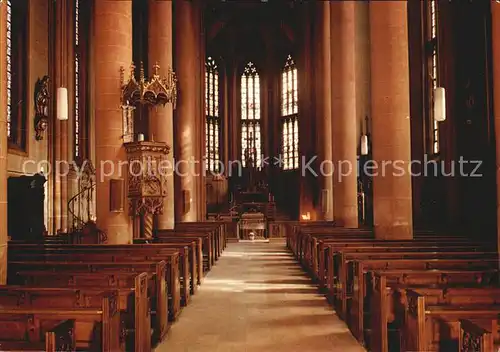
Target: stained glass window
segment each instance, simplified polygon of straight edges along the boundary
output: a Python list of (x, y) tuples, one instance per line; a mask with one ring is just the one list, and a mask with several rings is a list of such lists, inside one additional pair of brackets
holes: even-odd
[(79, 46), (80, 38), (80, 0), (75, 0), (75, 16), (74, 20), (75, 28), (75, 36), (74, 40), (75, 46), (75, 72), (74, 103), (75, 122), (74, 129), (74, 151), (75, 157), (80, 157), (80, 126), (81, 122), (80, 113), (80, 50)]
[(241, 155), (243, 167), (254, 167), (261, 168), (262, 160), (261, 127), (260, 122), (261, 113), (260, 106), (260, 81), (258, 71), (253, 63), (249, 62), (245, 68), (241, 78)]
[(7, 94), (6, 99), (7, 117), (7, 131), (9, 146), (22, 150), (26, 150), (27, 138), (27, 110), (28, 104), (26, 103), (28, 83), (27, 66), (28, 54), (27, 50), (28, 30), (26, 20), (28, 4), (27, 0), (5, 0), (6, 10), (6, 66), (5, 66), (7, 82), (6, 81)]
[(282, 85), (281, 89), (282, 95), (281, 109), (282, 125), (282, 145), (283, 169), (285, 170), (296, 169), (299, 167), (299, 153), (298, 98), (297, 73), (297, 69), (291, 56), (289, 55), (282, 72)]
[(218, 68), (214, 59), (208, 56), (206, 63), (205, 78), (205, 111), (206, 119), (205, 134), (206, 132), (205, 140), (206, 167), (208, 171), (216, 172), (220, 170), (220, 128), (219, 105), (219, 77)]
[(434, 154), (438, 154), (440, 149), (439, 136), (439, 122), (434, 119), (433, 112), (434, 91), (438, 86), (439, 81), (438, 72), (439, 63), (438, 58), (438, 31), (437, 0), (428, 0), (427, 39), (427, 72), (428, 82), (429, 114), (430, 137), (432, 152)]
[(74, 146), (74, 158), (83, 159), (87, 157), (89, 148), (89, 106), (88, 81), (89, 71), (89, 60), (90, 20), (89, 22), (91, 8), (90, 2), (81, 0), (74, 0), (74, 17), (73, 21), (74, 29), (74, 36), (73, 40), (74, 50), (74, 91), (73, 95), (74, 103), (73, 107), (74, 111), (74, 124), (73, 128)]
[(7, 133), (9, 140), (11, 137), (12, 99), (12, 5), (11, 0), (7, 0), (6, 4), (7, 8), (7, 18), (6, 23), (7, 27), (6, 32), (7, 30), (7, 55), (6, 59), (7, 85)]

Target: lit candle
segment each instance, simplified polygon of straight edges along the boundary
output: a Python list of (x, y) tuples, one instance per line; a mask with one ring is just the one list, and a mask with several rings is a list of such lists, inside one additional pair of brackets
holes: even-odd
[(368, 139), (367, 135), (363, 135), (361, 136), (360, 151), (361, 155), (365, 156), (368, 155)]
[(138, 141), (140, 142), (144, 141), (144, 134), (140, 133), (139, 135), (138, 133)]

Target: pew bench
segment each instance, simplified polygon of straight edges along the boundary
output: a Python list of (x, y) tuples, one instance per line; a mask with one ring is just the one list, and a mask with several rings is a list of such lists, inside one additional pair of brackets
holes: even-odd
[(14, 341), (10, 335), (7, 340), (0, 340), (0, 350), (5, 351), (42, 351), (49, 352), (72, 351), (76, 351), (75, 328), (75, 321), (67, 319), (55, 324), (51, 329), (48, 324), (45, 328), (46, 331), (41, 341)]
[(470, 320), (479, 324), (486, 324), (490, 326), (494, 335), (498, 335), (498, 321), (500, 317), (500, 304), (472, 304), (468, 305), (434, 304), (428, 300), (432, 301), (431, 295), (423, 295), (417, 290), (407, 290), (406, 294), (405, 317), (405, 325), (403, 329), (402, 344), (402, 349), (409, 351), (435, 351), (442, 350), (451, 351), (459, 349), (460, 321), (466, 319)]
[[(168, 318), (172, 320), (176, 318), (169, 308), (171, 304), (168, 300), (164, 281), (157, 282), (154, 274), (146, 273), (139, 275), (135, 273), (106, 273), (68, 272), (60, 271), (56, 273), (52, 272), (30, 270), (16, 273), (16, 282), (22, 286), (36, 286), (42, 288), (72, 288), (79, 291), (92, 289), (101, 290), (116, 290), (119, 295), (119, 307), (123, 325), (120, 331), (123, 338), (127, 340), (129, 346), (139, 333), (139, 341), (144, 336), (150, 336), (149, 340), (159, 341), (165, 338), (169, 327)], [(150, 333), (144, 333), (141, 329), (146, 325), (154, 329), (145, 328)], [(147, 320), (147, 324), (136, 324), (143, 321)], [(134, 304), (129, 300), (134, 297)], [(144, 291), (140, 294), (136, 294), (140, 290)]]
[(158, 230), (156, 236), (155, 241), (163, 243), (164, 239), (172, 240), (174, 238), (185, 238), (193, 240), (198, 238), (202, 240), (203, 262), (203, 272), (205, 273), (211, 270), (211, 268), (214, 263), (214, 249), (213, 234), (204, 232), (173, 230)]
[(185, 223), (177, 223), (175, 226), (175, 230), (178, 231), (204, 233), (210, 234), (212, 242), (212, 246), (213, 250), (212, 252), (213, 256), (212, 255), (213, 260), (212, 264), (213, 266), (222, 253), (225, 241), (223, 237), (222, 231), (220, 225), (215, 225), (205, 222), (187, 222)]
[(460, 319), (459, 324), (460, 324), (459, 343), (459, 352), (466, 351), (489, 352), (496, 352), (494, 348), (493, 340), (491, 331), (483, 326), (488, 324), (474, 323), (473, 321), (466, 319)]
[(227, 244), (227, 225), (223, 222), (186, 222), (182, 223), (175, 223), (175, 229), (184, 230), (190, 230), (194, 229), (203, 230), (213, 231), (216, 238), (216, 245), (218, 257), (221, 255)]
[(190, 261), (191, 276), (193, 277), (192, 288), (192, 294), (196, 294), (195, 293), (197, 289), (197, 285), (201, 285), (204, 273), (203, 266), (204, 268), (203, 245), (203, 239), (195, 236), (191, 237), (186, 236), (184, 237), (176, 236), (172, 236), (162, 235), (162, 236), (153, 240), (153, 244), (159, 244), (164, 245), (174, 243), (187, 243), (190, 247), (190, 254), (194, 259)]
[[(470, 277), (469, 272), (463, 272), (463, 275), (455, 273), (456, 277), (453, 282), (433, 284), (423, 281), (412, 281), (404, 283), (398, 282), (397, 277), (386, 271), (375, 272), (372, 284), (373, 292), (367, 302), (364, 317), (365, 323), (361, 338), (373, 351), (386, 351), (400, 348), (401, 333), (406, 321), (405, 305), (407, 300), (407, 293), (408, 289), (417, 290), (422, 294), (432, 295), (432, 303), (436, 304), (459, 305), (482, 304), (498, 304), (500, 299), (500, 288), (493, 286), (488, 282), (481, 283)], [(468, 283), (467, 276), (471, 279)]]
[[(377, 243), (377, 245), (365, 246), (363, 243), (362, 247), (349, 246), (345, 247), (341, 243), (337, 246), (327, 267), (326, 280), (327, 297), (330, 301), (334, 298), (338, 289), (344, 289), (347, 280), (347, 272), (348, 264), (345, 257), (355, 259), (357, 254), (366, 253), (376, 254), (381, 258), (390, 253), (424, 253), (428, 254), (429, 258), (438, 256), (441, 253), (445, 253), (448, 258), (451, 256), (455, 258), (462, 253), (467, 252), (471, 252), (484, 253), (473, 248), (467, 247), (462, 247), (428, 244), (394, 243)], [(342, 283), (344, 286), (338, 286)]]
[[(118, 308), (118, 299), (117, 292), (110, 292), (102, 297), (102, 304), (98, 307), (89, 308), (15, 307), (3, 307), (0, 311), (0, 346), (4, 348), (21, 347), (33, 344), (34, 347), (40, 347), (50, 341), (44, 341), (47, 332), (54, 332), (60, 322), (68, 320), (75, 322), (74, 335), (77, 349), (83, 349), (87, 351), (96, 351), (111, 352), (122, 351), (120, 343), (120, 316)], [(61, 326), (57, 331), (63, 332)]]
[[(47, 274), (57, 275), (78, 274), (83, 273), (110, 274), (119, 273), (136, 274), (133, 288), (119, 288), (120, 304), (120, 309), (124, 317), (122, 320), (128, 325), (124, 328), (128, 332), (126, 336), (132, 336), (130, 332), (134, 330), (134, 321), (137, 326), (137, 317), (142, 317), (139, 322), (145, 319), (152, 322), (155, 341), (161, 341), (165, 337), (168, 327), (168, 298), (166, 284), (166, 266), (165, 262), (125, 262), (121, 263), (91, 262), (84, 263), (66, 262), (9, 262), (10, 282), (23, 283), (24, 277), (42, 272), (41, 277)], [(84, 286), (77, 289), (78, 295), (83, 295), (82, 291), (89, 293), (90, 288)], [(143, 337), (138, 335), (142, 330), (137, 328), (135, 339)], [(52, 286), (58, 284), (51, 281)], [(85, 302), (80, 298), (77, 302)], [(171, 320), (176, 317), (172, 313)], [(37, 288), (41, 290), (49, 290), (44, 288)], [(147, 313), (149, 318), (144, 318)], [(21, 278), (16, 280), (16, 276)], [(20, 286), (22, 290), (25, 286)], [(14, 286), (6, 286), (9, 288)]]
[[(45, 250), (38, 247), (22, 246), (17, 246), (9, 247), (9, 263), (21, 258), (28, 261), (30, 257), (36, 260), (40, 260), (49, 261), (53, 260), (57, 261), (102, 262), (121, 262), (125, 261), (134, 262), (152, 261), (159, 262), (163, 260), (167, 263), (166, 280), (169, 298), (169, 311), (172, 317), (176, 318), (180, 312), (181, 298), (181, 292), (183, 304), (187, 304), (189, 300), (189, 264), (185, 255), (180, 258), (179, 251), (160, 245), (76, 245), (51, 247)], [(180, 271), (188, 277), (183, 281), (188, 284), (181, 287), (180, 277)]]
[[(492, 278), (495, 282), (499, 279), (492, 277), (496, 275), (495, 266), (497, 262), (496, 259), (487, 260), (483, 259), (479, 256), (471, 259), (457, 259), (446, 252), (424, 257), (410, 257), (403, 259), (384, 258), (374, 259), (360, 259), (352, 260), (346, 282), (344, 284), (345, 290), (341, 290), (337, 293), (335, 305), (340, 310), (346, 313), (346, 319), (351, 327), (352, 332), (359, 341), (363, 342), (363, 331), (365, 330), (364, 317), (370, 315), (370, 307), (377, 303), (370, 303), (372, 299), (374, 275), (388, 274), (392, 270), (398, 272), (402, 270), (417, 270), (421, 271), (436, 270), (461, 270), (468, 271), (472, 270), (489, 272), (494, 271), (489, 275), (477, 274), (473, 283), (479, 283), (479, 280), (484, 280), (484, 284), (491, 283)], [(447, 283), (449, 279), (446, 272), (442, 272), (442, 281)], [(403, 275), (400, 280), (408, 280), (408, 277)], [(365, 328), (369, 329), (369, 325)]]

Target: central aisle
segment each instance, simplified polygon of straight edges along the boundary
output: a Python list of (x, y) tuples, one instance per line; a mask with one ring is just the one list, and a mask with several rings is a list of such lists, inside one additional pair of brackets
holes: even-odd
[(231, 352), (318, 351), (365, 351), (352, 336), (345, 325), (335, 314), (327, 304), (325, 298), (317, 294), (317, 288), (312, 285), (292, 256), (285, 248), (284, 240), (268, 243), (230, 243), (217, 263), (205, 279), (191, 303), (181, 314), (178, 322), (174, 323), (166, 340), (157, 348), (155, 352)]

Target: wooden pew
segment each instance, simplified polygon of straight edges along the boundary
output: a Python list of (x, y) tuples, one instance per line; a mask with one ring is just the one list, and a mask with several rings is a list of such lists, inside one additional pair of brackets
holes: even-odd
[[(52, 275), (61, 275), (86, 273), (107, 274), (124, 273), (137, 275), (134, 282), (134, 287), (119, 289), (120, 299), (120, 310), (127, 325), (127, 331), (134, 331), (134, 323), (141, 323), (145, 318), (150, 326), (150, 320), (154, 329), (156, 341), (163, 340), (168, 330), (168, 301), (165, 277), (166, 265), (165, 261), (157, 262), (124, 262), (120, 263), (92, 262), (83, 263), (73, 262), (21, 262), (11, 261), (9, 265), (9, 281), (19, 284), (24, 283), (27, 277), (42, 272), (39, 276)], [(143, 336), (138, 336), (143, 328), (135, 329), (135, 338), (140, 340)], [(150, 317), (147, 309), (151, 308), (152, 313)], [(82, 286), (78, 292), (82, 293), (82, 289), (86, 286)], [(57, 285), (52, 280), (51, 285)], [(90, 292), (87, 286), (85, 292)], [(147, 319), (144, 314), (148, 314)]]
[(493, 344), (493, 341), (491, 332), (484, 328), (480, 326), (481, 324), (477, 324), (467, 319), (460, 319), (459, 352), (466, 351), (489, 352), (495, 352)]
[(33, 342), (33, 346), (43, 342), (43, 337), (47, 331), (52, 331), (61, 321), (74, 320), (76, 325), (75, 334), (77, 348), (89, 351), (96, 351), (111, 352), (122, 351), (120, 344), (120, 314), (118, 308), (118, 292), (110, 292), (102, 297), (101, 305), (97, 308), (51, 308), (39, 307), (15, 308), (4, 307), (0, 312), (0, 348), (8, 350), (15, 348), (29, 347)]
[(28, 341), (22, 340), (16, 341), (12, 340), (12, 335), (10, 335), (8, 340), (0, 340), (0, 350), (5, 351), (42, 351), (49, 352), (72, 351), (76, 351), (75, 328), (75, 320), (70, 320), (68, 319), (55, 324), (52, 328), (47, 326), (44, 338), (39, 341)]
[[(189, 301), (189, 285), (185, 285), (181, 288), (179, 275), (180, 268), (184, 269), (184, 275), (189, 275), (189, 265), (187, 256), (182, 257), (183, 264), (179, 264), (180, 254), (178, 250), (163, 246), (162, 244), (146, 245), (73, 245), (49, 246), (41, 247), (34, 245), (17, 245), (9, 246), (9, 261), (14, 261), (21, 258), (27, 260), (30, 256), (36, 260), (47, 260), (78, 261), (82, 262), (91, 261), (117, 262), (124, 261), (133, 261), (137, 262), (148, 261), (153, 261), (158, 262), (164, 259), (167, 264), (166, 278), (169, 300), (169, 312), (171, 317), (175, 320), (180, 313), (181, 297), (181, 289), (184, 304)], [(189, 283), (188, 278), (184, 282)]]
[[(428, 244), (423, 242), (419, 244), (407, 242), (391, 242), (387, 243), (379, 242), (369, 245), (361, 243), (361, 247), (357, 247), (356, 244), (347, 245), (344, 243), (337, 244), (335, 248), (335, 254), (330, 264), (327, 268), (327, 298), (333, 302), (338, 294), (344, 295), (347, 279), (347, 264), (344, 257), (348, 252), (351, 256), (357, 253), (378, 253), (380, 255), (388, 253), (411, 252), (417, 253), (422, 252), (435, 253), (446, 252), (459, 254), (465, 252), (476, 251), (475, 247), (472, 248), (467, 246), (462, 247), (442, 244), (436, 245), (433, 243)], [(335, 283), (335, 278), (339, 279)]]
[(75, 324), (75, 320), (65, 320), (57, 325), (49, 331), (45, 333), (45, 351), (48, 352), (71, 351), (76, 351)]
[[(355, 337), (363, 344), (364, 338), (363, 332), (371, 327), (364, 325), (365, 317), (370, 316), (370, 307), (377, 303), (370, 304), (372, 300), (373, 289), (372, 285), (374, 273), (391, 270), (465, 270), (489, 271), (495, 268), (497, 262), (496, 258), (492, 256), (489, 260), (481, 258), (481, 254), (475, 256), (468, 259), (463, 258), (463, 256), (454, 256), (454, 253), (443, 252), (427, 255), (423, 252), (414, 257), (411, 252), (404, 258), (394, 258), (373, 254), (371, 255), (380, 257), (377, 259), (370, 259), (356, 258), (356, 260), (352, 260), (348, 275), (346, 286), (345, 295), (337, 298), (336, 306), (342, 308), (346, 313), (346, 318)], [(474, 278), (476, 283), (484, 277), (479, 275)], [(443, 272), (442, 281), (447, 280), (447, 274)], [(497, 273), (494, 269), (492, 274)]]
[(433, 351), (438, 350), (440, 346), (445, 346), (446, 350), (458, 349), (459, 331), (460, 320), (467, 319), (484, 324), (490, 325), (493, 332), (498, 330), (498, 320), (500, 316), (500, 304), (473, 304), (467, 305), (435, 304), (435, 300), (433, 295), (423, 295), (417, 290), (407, 290), (406, 294), (405, 317), (405, 325), (403, 330), (402, 349), (408, 351)]
[(201, 233), (205, 233), (210, 235), (212, 252), (211, 253), (211, 265), (214, 265), (222, 253), (224, 240), (221, 233), (221, 229), (220, 225), (216, 225), (206, 222), (187, 222), (185, 223), (177, 223), (175, 226), (175, 231), (180, 231)]
[[(148, 273), (126, 273), (128, 276), (95, 272), (91, 273), (86, 272), (44, 271), (19, 271), (16, 278), (18, 283), (27, 283), (27, 286), (10, 285), (2, 287), (0, 291), (0, 303), (21, 306), (28, 304), (44, 307), (52, 306), (62, 308), (96, 307), (95, 299), (104, 292), (112, 289), (118, 293), (120, 318), (120, 332), (125, 350), (147, 350), (151, 345), (151, 326), (154, 327), (154, 342), (161, 340), (165, 337), (168, 328), (167, 321), (167, 306), (165, 290), (161, 285), (165, 286), (164, 279), (158, 283), (148, 276)], [(71, 280), (77, 284), (72, 285)]]
[(183, 223), (179, 222), (175, 224), (175, 228), (181, 230), (188, 230), (197, 229), (202, 230), (215, 231), (214, 235), (216, 236), (216, 246), (217, 258), (218, 258), (227, 245), (226, 224), (223, 222), (208, 222), (205, 221), (201, 222), (185, 222)]
[[(305, 265), (309, 265), (314, 274), (320, 274), (319, 271), (322, 263), (325, 263), (334, 252), (334, 247), (340, 242), (346, 243), (346, 245), (360, 245), (363, 243), (369, 244), (374, 243), (381, 243), (385, 242), (390, 243), (395, 241), (387, 241), (377, 240), (373, 238), (354, 237), (352, 236), (337, 235), (334, 237), (320, 237), (316, 246), (318, 248), (313, 251), (309, 260), (304, 263)], [(469, 240), (437, 237), (430, 238), (428, 236), (424, 237), (417, 237), (411, 240), (401, 241), (400, 242), (417, 244), (432, 243), (439, 244), (443, 243), (447, 246), (453, 245), (458, 246), (468, 246), (472, 247), (475, 246), (485, 249), (489, 247), (483, 243), (475, 243)]]
[[(180, 313), (181, 303), (181, 289), (178, 278), (178, 265), (165, 265), (164, 269), (155, 266), (153, 270), (154, 263), (160, 263), (165, 261), (160, 260), (166, 257), (162, 254), (141, 255), (141, 253), (131, 254), (126, 255), (119, 252), (102, 250), (95, 252), (89, 249), (81, 249), (72, 251), (54, 254), (46, 254), (42, 257), (32, 257), (33, 262), (38, 259), (45, 261), (61, 263), (65, 262), (72, 263), (70, 262), (86, 265), (91, 265), (89, 270), (96, 270), (97, 265), (102, 263), (106, 266), (113, 267), (117, 274), (129, 272), (136, 270), (146, 271), (155, 280), (155, 275), (160, 269), (165, 275), (165, 284), (167, 292), (168, 302), (168, 310), (170, 320), (176, 320)], [(9, 277), (11, 282), (19, 273), (12, 273)], [(11, 263), (16, 263), (16, 260), (10, 260)], [(158, 301), (164, 297), (157, 297)], [(65, 267), (69, 267), (68, 263)], [(63, 268), (63, 266), (58, 267)]]
[(197, 285), (201, 285), (203, 276), (203, 239), (195, 236), (191, 237), (170, 236), (166, 235), (162, 235), (162, 236), (153, 240), (153, 243), (165, 244), (178, 243), (185, 243), (189, 245), (191, 249), (190, 254), (194, 259), (192, 261), (190, 258), (190, 263), (191, 275), (193, 279), (192, 286), (192, 294), (195, 294), (197, 289)]
[[(320, 278), (329, 267), (336, 264), (332, 260), (336, 253), (348, 249), (352, 252), (368, 252), (375, 248), (389, 248), (384, 252), (396, 252), (401, 248), (414, 248), (413, 251), (418, 251), (418, 247), (427, 248), (435, 248), (439, 250), (446, 248), (448, 251), (477, 252), (486, 252), (491, 251), (491, 246), (487, 245), (460, 241), (456, 242), (450, 239), (442, 240), (433, 240), (421, 239), (397, 241), (369, 240), (356, 240), (336, 239), (325, 242), (323, 246), (324, 250), (324, 256), (319, 258), (317, 266), (310, 269), (311, 275), (316, 275)], [(315, 264), (313, 261), (311, 265)]]
[[(348, 231), (340, 229), (333, 232), (322, 234), (314, 234), (308, 239), (304, 249), (299, 254), (299, 259), (305, 268), (313, 273), (313, 276), (318, 274), (318, 268), (325, 260), (324, 256), (331, 256), (331, 247), (342, 241), (348, 245), (357, 245), (363, 243), (374, 243), (385, 242), (390, 243), (395, 241), (385, 241), (372, 238), (370, 234), (358, 234), (352, 229)], [(485, 248), (489, 245), (482, 242), (475, 243), (468, 239), (462, 237), (438, 236), (433, 237), (425, 236), (417, 236), (411, 240), (404, 240), (398, 242), (413, 243), (449, 243), (453, 243), (456, 245), (474, 245), (480, 248)]]
[[(375, 240), (373, 232), (371, 229), (350, 229), (326, 227), (316, 227), (311, 229), (307, 229), (299, 234), (300, 238), (298, 250), (298, 259), (301, 261), (312, 258), (319, 255), (315, 253), (318, 249), (319, 243), (332, 240), (335, 240), (339, 238), (357, 240), (365, 239), (370, 240)], [(450, 240), (457, 243), (462, 242), (471, 242), (471, 240), (463, 236), (450, 235), (444, 234), (435, 234), (427, 232), (422, 232), (420, 231), (415, 233), (415, 236), (413, 240), (430, 240), (443, 241)]]
[[(404, 307), (406, 303), (406, 289), (417, 289), (422, 293), (434, 295), (434, 303), (461, 305), (473, 303), (488, 304), (500, 303), (500, 288), (489, 286), (492, 282), (477, 282), (476, 277), (471, 270), (465, 271), (458, 270), (454, 271), (444, 271), (432, 270), (427, 280), (409, 280), (401, 283), (402, 271), (387, 270), (389, 271), (376, 271), (371, 284), (372, 290), (368, 307), (369, 313), (364, 316), (368, 323), (368, 327), (364, 326), (365, 330), (359, 332), (362, 341), (366, 342), (372, 351), (388, 351), (390, 342), (389, 333), (393, 336), (392, 343), (400, 341), (400, 331), (405, 323)], [(429, 283), (436, 278), (435, 274), (446, 274), (449, 282), (439, 282), (433, 285)], [(393, 326), (389, 332), (388, 324)], [(354, 324), (351, 329), (357, 330)], [(392, 350), (399, 346), (393, 346)]]
[(187, 223), (177, 223), (175, 226), (175, 230), (181, 231), (192, 232), (208, 233), (212, 236), (213, 250), (213, 259), (212, 266), (217, 261), (221, 254), (224, 248), (225, 242), (223, 235), (223, 231), (221, 226), (213, 223), (205, 222), (191, 222)]
[[(441, 250), (415, 251), (412, 249), (407, 251), (404, 247), (399, 251), (389, 252), (385, 251), (379, 252), (375, 247), (368, 250), (351, 252), (348, 249), (337, 252), (330, 261), (330, 265), (326, 271), (324, 267), (320, 272), (324, 271), (319, 278), (320, 283), (320, 288), (327, 288), (332, 292), (336, 285), (339, 285), (344, 279), (346, 282), (346, 287), (350, 287), (348, 282), (352, 281), (356, 274), (356, 268), (355, 266), (357, 261), (373, 260), (373, 265), (380, 265), (384, 268), (389, 268), (391, 260), (419, 259), (453, 259), (457, 258), (466, 259), (496, 259), (498, 256), (496, 252), (487, 252), (467, 251), (461, 252), (453, 251), (449, 252), (446, 247)], [(378, 263), (376, 260), (382, 260)], [(327, 294), (330, 291), (324, 291)]]
[(214, 237), (212, 233), (203, 231), (200, 232), (192, 230), (193, 231), (177, 230), (158, 230), (156, 236), (155, 240), (161, 243), (166, 239), (170, 240), (173, 238), (201, 239), (203, 244), (202, 243), (203, 257), (203, 268), (204, 272), (208, 272), (211, 268), (214, 262)]

